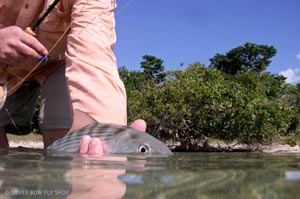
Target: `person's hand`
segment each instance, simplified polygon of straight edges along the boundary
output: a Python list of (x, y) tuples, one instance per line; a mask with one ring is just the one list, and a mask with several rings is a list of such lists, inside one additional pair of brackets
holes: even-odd
[(16, 65), (20, 63), (25, 61), (29, 57), (33, 57), (38, 59), (41, 56), (48, 54), (47, 50), (36, 38), (22, 30), (22, 29), (16, 26), (11, 26), (9, 27), (0, 29), (0, 62), (9, 65)]
[[(81, 138), (79, 152), (81, 154), (96, 155), (100, 155), (104, 154), (103, 147), (100, 139), (98, 138), (93, 138), (89, 136), (84, 136)], [(139, 120), (135, 120), (130, 126), (138, 130), (142, 131), (146, 131), (146, 123), (144, 120), (138, 119)]]

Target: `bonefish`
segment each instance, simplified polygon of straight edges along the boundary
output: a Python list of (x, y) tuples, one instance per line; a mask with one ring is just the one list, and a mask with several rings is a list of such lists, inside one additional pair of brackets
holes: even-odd
[(149, 155), (153, 154), (166, 155), (171, 155), (172, 153), (168, 147), (160, 141), (147, 133), (139, 131), (131, 127), (113, 124), (108, 124), (94, 123), (75, 131), (71, 132), (67, 134), (62, 138), (56, 141), (51, 145), (47, 148), (47, 152), (56, 152), (73, 153), (77, 153), (80, 145), (80, 141), (82, 136), (87, 135), (99, 138), (103, 144), (104, 152), (106, 154), (130, 154)]

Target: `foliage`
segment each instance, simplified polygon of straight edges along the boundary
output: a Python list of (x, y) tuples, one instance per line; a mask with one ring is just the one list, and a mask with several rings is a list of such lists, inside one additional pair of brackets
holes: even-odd
[(211, 63), (210, 66), (230, 74), (235, 75), (240, 72), (253, 71), (259, 73), (265, 70), (271, 62), (271, 58), (275, 55), (277, 51), (274, 47), (265, 45), (259, 45), (251, 43), (247, 43), (243, 46), (239, 46), (231, 50), (224, 55), (222, 54), (217, 54), (212, 58), (210, 60)]
[(160, 59), (150, 55), (145, 55), (141, 58), (143, 58), (143, 60), (141, 63), (141, 67), (143, 70), (143, 74), (146, 80), (148, 81), (152, 80), (157, 84), (161, 83), (165, 78), (166, 74), (164, 72), (163, 60)]
[[(299, 99), (299, 95), (300, 91), (294, 86), (286, 84), (283, 76), (266, 73), (259, 74), (255, 71), (251, 70), (240, 73), (233, 76), (216, 68), (207, 68), (203, 65), (199, 63), (193, 63), (184, 70), (167, 71), (164, 81), (159, 84), (148, 84), (146, 78), (139, 77), (139, 81), (143, 80), (145, 82), (134, 89), (127, 88), (134, 88), (130, 83), (138, 81), (126, 79), (125, 84), (127, 89), (128, 101), (128, 118), (130, 122), (137, 118), (144, 118), (147, 122), (149, 133), (166, 140), (180, 141), (183, 145), (189, 144), (192, 140), (200, 140), (207, 137), (211, 137), (228, 141), (237, 140), (243, 143), (271, 142), (279, 137), (299, 133)], [(130, 75), (126, 77), (136, 77), (136, 75)], [(132, 73), (136, 74), (137, 70)]]
[(129, 72), (124, 66), (119, 68), (119, 73), (120, 77), (125, 85), (126, 85), (127, 90), (142, 90), (146, 81), (145, 77), (142, 72), (138, 71), (131, 71)]

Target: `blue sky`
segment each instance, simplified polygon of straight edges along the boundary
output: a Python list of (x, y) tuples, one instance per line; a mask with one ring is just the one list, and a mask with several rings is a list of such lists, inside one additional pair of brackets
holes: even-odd
[[(225, 53), (238, 46), (243, 45), (247, 42), (266, 45), (273, 45), (277, 50), (277, 55), (273, 57), (271, 65), (266, 70), (274, 74), (282, 74), (286, 76), (289, 83), (296, 83), (300, 81), (300, 0), (119, 0), (116, 12), (116, 28), (118, 40), (115, 49), (118, 62), (118, 66), (125, 66), (131, 70), (139, 70), (142, 56), (146, 54), (155, 56), (164, 60), (165, 70), (180, 69), (188, 65), (197, 61), (208, 66), (210, 62), (208, 61), (217, 53)], [(184, 66), (179, 66), (182, 62)]]

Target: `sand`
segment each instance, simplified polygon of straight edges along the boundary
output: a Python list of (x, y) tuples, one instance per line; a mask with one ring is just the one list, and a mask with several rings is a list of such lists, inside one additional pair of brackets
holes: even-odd
[(44, 147), (44, 145), (42, 141), (21, 141), (17, 142), (13, 141), (9, 141), (9, 143), (10, 147), (15, 148), (21, 146), (21, 147), (32, 148), (43, 149)]

